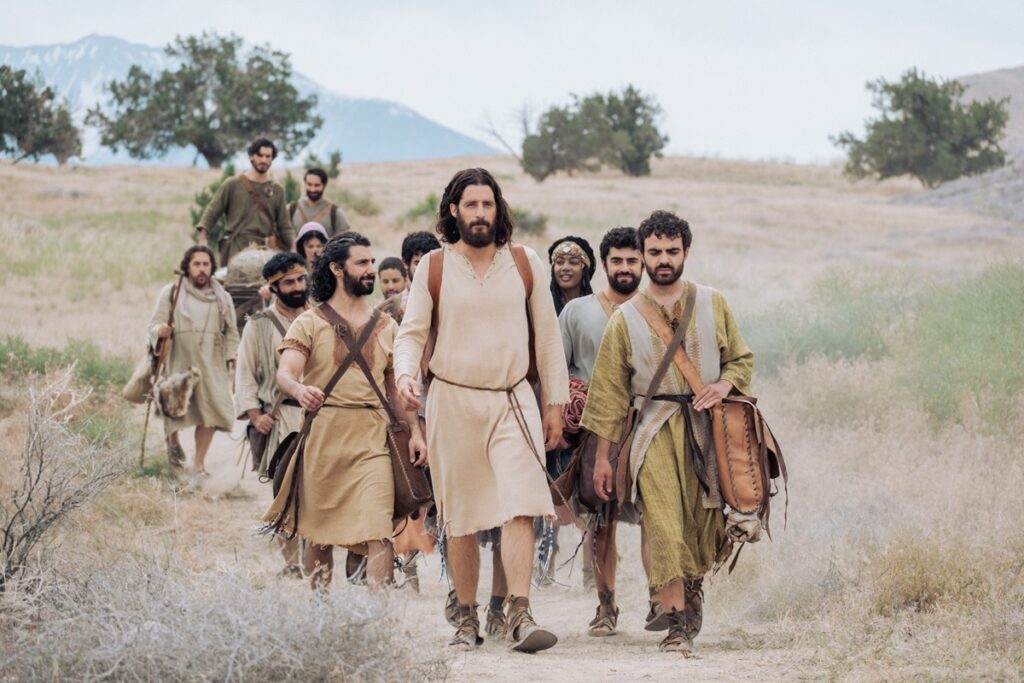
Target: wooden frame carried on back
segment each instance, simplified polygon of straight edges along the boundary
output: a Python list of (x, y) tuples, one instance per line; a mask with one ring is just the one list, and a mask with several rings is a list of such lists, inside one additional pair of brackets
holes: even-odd
[[(429, 261), (428, 288), (432, 302), (431, 324), (420, 363), (421, 375), (426, 386), (432, 376), (428, 367), (435, 348), (438, 325), (438, 313), (444, 266), (444, 247), (429, 252), (424, 259)], [(523, 282), (525, 290), (525, 304), (529, 330), (528, 334), (529, 352), (529, 367), (526, 378), (532, 386), (540, 380), (536, 362), (534, 325), (530, 302), (533, 291), (533, 274), (526, 251), (522, 245), (510, 244), (510, 249), (516, 265), (518, 273)]]

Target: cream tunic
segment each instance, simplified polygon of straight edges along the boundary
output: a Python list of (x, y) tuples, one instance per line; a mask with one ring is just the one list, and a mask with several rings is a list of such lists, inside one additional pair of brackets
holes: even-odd
[[(237, 419), (248, 421), (248, 411), (255, 409), (267, 414), (272, 408), (279, 395), (276, 382), (278, 359), (277, 349), (284, 337), (271, 319), (276, 319), (286, 331), (292, 323), (273, 306), (251, 317), (243, 330), (237, 356), (234, 400)], [(281, 404), (278, 409), (277, 418), (268, 436), (267, 444), (257, 470), (261, 476), (265, 476), (270, 459), (280, 442), (288, 434), (301, 428), (302, 420), (302, 409), (296, 406)]]
[[(485, 276), (477, 277), (469, 261), (450, 246), (445, 246), (436, 346), (429, 367), (434, 377), (426, 402), (426, 424), (432, 476), (439, 513), (449, 536), (462, 536), (498, 526), (518, 516), (546, 516), (554, 513), (543, 464), (544, 446), (540, 411), (533, 389), (523, 380), (529, 367), (528, 330), (524, 287), (508, 245), (498, 250)], [(535, 330), (535, 350), (544, 404), (565, 404), (568, 399), (568, 373), (556, 316), (550, 294), (543, 285), (549, 273), (534, 251), (526, 248), (535, 283), (529, 303)], [(417, 269), (406, 311), (395, 345), (395, 375), (417, 377), (422, 351), (429, 332), (433, 304), (428, 287), (430, 259), (424, 258)], [(519, 404), (526, 422), (521, 428), (512, 404)], [(528, 430), (532, 443), (528, 443), (522, 429)]]
[[(186, 371), (191, 367), (197, 368), (202, 376), (196, 386), (186, 414), (178, 419), (163, 417), (167, 434), (194, 426), (214, 427), (219, 430), (231, 432), (234, 420), (231, 390), (232, 379), (226, 363), (235, 358), (239, 340), (233, 306), (226, 318), (221, 316), (217, 303), (197, 300), (183, 288), (175, 309), (172, 342), (164, 377)], [(156, 347), (158, 329), (169, 320), (171, 294), (175, 284), (168, 284), (161, 290), (149, 326), (149, 338), (152, 349)], [(189, 316), (184, 315), (187, 305)]]

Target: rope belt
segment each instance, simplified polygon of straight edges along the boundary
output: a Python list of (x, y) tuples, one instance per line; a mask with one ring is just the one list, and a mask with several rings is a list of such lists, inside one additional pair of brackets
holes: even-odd
[[(443, 383), (462, 388), (482, 391), (505, 392), (509, 406), (516, 419), (517, 423), (524, 438), (531, 449), (550, 486), (554, 484), (554, 480), (551, 476), (529, 431), (529, 427), (520, 401), (514, 390), (527, 379), (526, 375), (510, 386), (503, 388), (477, 387), (447, 380), (435, 374), (432, 379), (441, 381)], [(563, 505), (565, 505), (574, 521), (579, 522), (565, 498), (559, 493)]]

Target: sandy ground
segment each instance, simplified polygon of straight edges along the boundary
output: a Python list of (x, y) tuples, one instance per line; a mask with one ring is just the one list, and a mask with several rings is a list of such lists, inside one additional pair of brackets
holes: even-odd
[[(724, 623), (715, 616), (714, 596), (716, 583), (729, 580), (724, 573), (712, 579), (707, 588), (705, 627), (698, 641), (697, 658), (687, 659), (657, 651), (662, 634), (643, 631), (647, 593), (639, 560), (639, 530), (628, 525), (619, 532), (620, 570), (617, 591), (621, 612), (618, 635), (599, 639), (586, 635), (586, 626), (596, 609), (596, 596), (582, 589), (579, 562), (559, 569), (556, 585), (532, 590), (533, 612), (540, 623), (560, 636), (554, 649), (531, 656), (509, 651), (503, 642), (488, 639), (480, 649), (469, 652), (452, 652), (450, 680), (539, 681), (664, 681), (686, 679), (705, 681), (814, 679), (814, 651), (744, 649), (743, 639), (756, 637), (758, 625)], [(219, 432), (215, 438), (206, 464), (211, 478), (194, 480), (202, 494), (184, 499), (178, 512), (177, 531), (190, 545), (182, 550), (197, 567), (234, 562), (265, 581), (288, 583), (281, 587), (302, 596), (307, 589), (296, 580), (279, 578), (280, 556), (268, 539), (252, 535), (257, 519), (271, 499), (269, 485), (259, 483), (252, 472), (243, 472), (238, 462), (242, 429), (230, 436)], [(436, 554), (419, 560), (421, 591), (418, 595), (407, 589), (394, 590), (393, 603), (410, 635), (429, 648), (445, 649), (453, 631), (442, 616), (448, 585)], [(483, 552), (479, 602), (487, 601), (492, 565), (490, 551)], [(561, 561), (567, 561), (580, 536), (568, 528), (561, 533)], [(365, 588), (337, 582), (330, 598), (340, 600)], [(158, 458), (159, 442), (150, 438), (151, 457)], [(191, 462), (193, 450), (188, 436), (182, 440)]]

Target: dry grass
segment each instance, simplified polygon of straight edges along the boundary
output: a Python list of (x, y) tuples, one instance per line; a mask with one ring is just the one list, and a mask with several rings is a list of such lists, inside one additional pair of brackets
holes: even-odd
[[(395, 253), (410, 224), (405, 214), (431, 192), (438, 193), (456, 168), (482, 164), (495, 171), (512, 205), (549, 216), (548, 234), (526, 240), (539, 249), (570, 231), (597, 242), (605, 228), (636, 224), (654, 208), (676, 209), (690, 220), (696, 236), (687, 275), (724, 291), (760, 360), (755, 391), (785, 449), (793, 476), (788, 529), (784, 530), (781, 499), (773, 508), (774, 541), (746, 549), (734, 575), (719, 574), (708, 587), (706, 628), (722, 630), (711, 651), (751, 650), (782, 663), (765, 677), (787, 672), (791, 656), (806, 677), (860, 680), (1017, 680), (1024, 675), (1024, 534), (1022, 530), (1024, 477), (1024, 385), (1019, 330), (1024, 234), (1015, 223), (910, 201), (920, 190), (911, 182), (847, 184), (837, 168), (672, 158), (655, 163), (652, 178), (630, 179), (609, 172), (536, 184), (505, 158), (346, 166), (333, 189), (380, 211), (348, 212), (354, 227), (372, 238), (379, 258)], [(342, 585), (325, 604), (312, 604), (305, 588), (270, 578), (273, 549), (253, 542), (249, 532), (263, 505), (233, 481), (211, 495), (153, 461), (144, 475), (125, 479), (60, 530), (63, 550), (52, 573), (38, 574), (41, 590), (0, 614), (0, 657), (14, 656), (13, 678), (108, 677), (119, 679), (284, 678), (265, 646), (308, 654), (295, 678), (322, 679), (444, 676), (446, 668), (435, 653), (416, 652), (379, 669), (381, 652), (405, 652), (402, 625), (366, 621), (388, 607)], [(10, 330), (33, 346), (61, 347), (67, 339), (87, 339), (112, 357), (130, 359), (141, 347), (143, 325), (159, 285), (188, 241), (188, 207), (192, 194), (216, 174), (192, 170), (128, 169), (76, 170), (0, 165), (0, 238), (13, 247), (0, 256), (0, 274), (9, 293)], [(18, 440), (19, 395), (0, 386), (0, 437)], [(438, 619), (409, 625), (417, 642), (437, 641)], [(118, 422), (117, 411), (100, 413), (87, 429), (100, 434)], [(642, 603), (647, 591), (625, 576), (620, 590)], [(622, 573), (638, 569), (624, 559)]]

